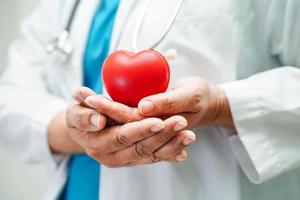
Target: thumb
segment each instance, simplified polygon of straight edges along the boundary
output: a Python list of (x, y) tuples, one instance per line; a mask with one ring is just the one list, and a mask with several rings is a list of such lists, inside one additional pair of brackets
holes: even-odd
[(74, 92), (73, 97), (74, 100), (81, 105), (87, 106), (86, 102), (85, 104), (85, 99), (89, 96), (96, 95), (96, 93), (94, 91), (87, 87), (81, 87), (79, 88)]
[(139, 121), (144, 118), (139, 112), (136, 108), (132, 108), (120, 103), (112, 101), (105, 97), (100, 95), (93, 95), (95, 96), (90, 96), (85, 99), (85, 103), (90, 107), (94, 108), (97, 112), (104, 114), (110, 118), (120, 123), (126, 123), (135, 121)]
[(176, 88), (178, 89), (171, 90), (164, 93), (162, 93), (150, 96), (143, 99), (139, 102), (138, 107), (139, 112), (143, 115), (148, 117), (151, 116), (161, 116), (178, 114), (184, 112), (188, 112), (189, 110), (190, 100), (189, 96), (185, 90), (181, 88)]

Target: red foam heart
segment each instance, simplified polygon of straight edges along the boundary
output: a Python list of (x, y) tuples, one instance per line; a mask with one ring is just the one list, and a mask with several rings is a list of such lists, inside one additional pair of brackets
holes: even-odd
[(162, 55), (156, 51), (151, 49), (149, 50), (145, 50), (135, 54), (129, 51), (122, 50), (114, 52), (108, 56), (103, 65), (102, 70), (102, 76), (105, 87), (108, 93), (113, 100), (127, 105), (132, 107), (136, 107), (139, 101), (143, 98), (147, 96), (159, 93), (165, 92), (168, 86), (170, 77), (170, 72), (168, 63)]

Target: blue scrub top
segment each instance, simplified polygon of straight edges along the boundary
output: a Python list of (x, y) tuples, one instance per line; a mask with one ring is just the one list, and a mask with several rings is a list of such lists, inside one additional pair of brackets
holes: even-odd
[[(102, 65), (109, 52), (109, 48), (115, 16), (119, 5), (119, 0), (102, 0), (97, 9), (90, 28), (89, 36), (83, 61), (84, 70), (84, 85), (92, 89), (97, 93), (102, 93), (101, 68)], [(69, 164), (69, 170), (68, 179), (60, 199), (69, 200), (99, 200), (100, 166), (96, 161), (86, 155), (76, 155), (71, 157)]]

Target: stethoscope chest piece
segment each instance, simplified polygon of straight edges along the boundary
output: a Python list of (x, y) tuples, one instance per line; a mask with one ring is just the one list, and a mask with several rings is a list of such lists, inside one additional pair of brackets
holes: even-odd
[(52, 54), (59, 58), (63, 63), (65, 61), (69, 58), (73, 51), (74, 47), (70, 38), (70, 32), (74, 19), (74, 17), (78, 7), (81, 0), (76, 0), (72, 9), (66, 25), (64, 29), (60, 32), (58, 36), (49, 41), (49, 42), (46, 46), (46, 51), (48, 54)]
[(46, 52), (49, 54), (54, 54), (62, 60), (64, 61), (72, 54), (73, 50), (72, 42), (70, 40), (70, 36), (68, 31), (64, 30), (58, 35), (58, 36), (54, 38), (47, 44), (46, 48)]

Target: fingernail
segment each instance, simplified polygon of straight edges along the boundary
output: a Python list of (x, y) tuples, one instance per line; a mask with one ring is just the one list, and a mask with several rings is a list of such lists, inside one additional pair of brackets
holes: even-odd
[(152, 102), (147, 100), (146, 101), (142, 101), (140, 104), (140, 106), (142, 114), (148, 114), (152, 112), (154, 107)]
[(183, 122), (177, 122), (175, 125), (173, 130), (176, 132), (181, 130), (187, 126), (187, 124)]
[(183, 141), (183, 145), (187, 146), (193, 142), (194, 142), (194, 140), (190, 138), (185, 138)]
[(183, 161), (184, 161), (188, 158), (184, 155), (181, 154), (175, 157), (176, 161), (180, 162)]
[(151, 132), (156, 133), (162, 130), (164, 127), (162, 124), (157, 124), (153, 126), (150, 130)]
[(183, 145), (187, 146), (188, 145), (194, 142), (196, 138), (196, 135), (194, 133), (190, 132), (188, 132), (187, 134), (186, 132), (185, 139), (183, 141)]
[(95, 101), (95, 97), (94, 96), (90, 96), (86, 98), (84, 102), (89, 106), (92, 107), (94, 106), (93, 103)]
[(99, 123), (100, 115), (98, 114), (93, 114), (90, 119), (92, 125), (96, 127), (97, 128), (99, 128)]

